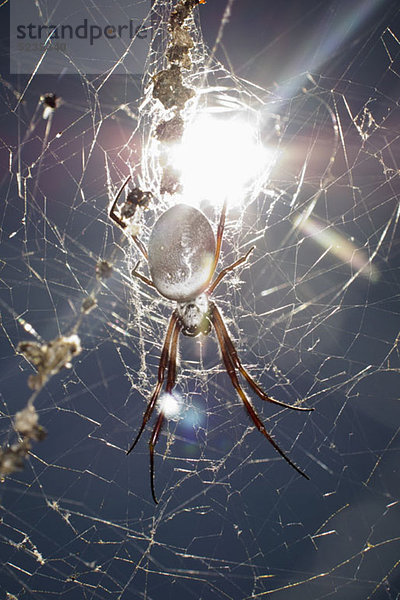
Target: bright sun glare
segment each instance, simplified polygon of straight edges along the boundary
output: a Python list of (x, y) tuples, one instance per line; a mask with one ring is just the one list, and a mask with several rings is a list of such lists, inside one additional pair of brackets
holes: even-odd
[(235, 119), (226, 120), (208, 115), (200, 115), (187, 125), (182, 141), (173, 151), (173, 162), (181, 173), (184, 201), (189, 204), (197, 206), (203, 199), (215, 204), (221, 204), (226, 197), (231, 206), (238, 205), (242, 203), (249, 189), (253, 188), (260, 177), (264, 178), (266, 172), (270, 170), (273, 162), (273, 153), (263, 146), (258, 138), (256, 127), (243, 120)]

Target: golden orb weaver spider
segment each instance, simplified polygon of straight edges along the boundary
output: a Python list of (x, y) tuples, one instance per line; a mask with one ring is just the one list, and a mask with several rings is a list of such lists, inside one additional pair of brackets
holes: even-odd
[[(282, 407), (300, 411), (311, 411), (315, 409), (289, 405), (269, 397), (243, 367), (217, 305), (208, 298), (226, 275), (248, 260), (254, 246), (243, 256), (220, 272), (212, 282), (219, 259), (225, 224), (227, 204), (225, 200), (220, 215), (216, 240), (210, 222), (200, 210), (185, 204), (178, 204), (165, 211), (156, 222), (150, 235), (148, 252), (136, 235), (131, 236), (147, 262), (151, 279), (139, 272), (137, 264), (132, 274), (164, 297), (177, 303), (168, 324), (159, 363), (157, 383), (146, 408), (138, 434), (126, 454), (135, 448), (153, 412), (162, 389), (167, 370), (166, 393), (171, 394), (176, 382), (176, 365), (179, 334), (195, 337), (201, 334), (208, 335), (214, 326), (226, 371), (255, 426), (266, 438), (280, 455), (303, 477), (310, 479), (287, 455), (268, 432), (246, 395), (238, 379), (239, 372), (250, 387), (261, 399)], [(150, 481), (153, 500), (157, 504), (154, 481), (154, 450), (161, 431), (165, 414), (161, 409), (149, 440), (150, 460)], [(120, 190), (111, 207), (110, 216), (124, 230), (128, 225), (115, 212), (118, 199), (130, 178), (128, 178)]]

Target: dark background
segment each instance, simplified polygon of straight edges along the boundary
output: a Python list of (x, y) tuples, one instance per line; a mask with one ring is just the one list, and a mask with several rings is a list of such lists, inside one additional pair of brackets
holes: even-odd
[[(101, 78), (76, 76), (16, 77), (7, 72), (7, 4), (1, 5), (2, 53), (0, 292), (0, 388), (2, 444), (13, 443), (12, 416), (27, 403), (30, 393), (26, 383), (32, 367), (15, 352), (19, 340), (32, 339), (23, 326), (27, 321), (44, 341), (69, 332), (78, 319), (82, 300), (93, 290), (99, 305), (79, 327), (83, 350), (71, 368), (53, 377), (34, 403), (49, 437), (35, 446), (24, 470), (7, 478), (0, 487), (1, 597), (86, 599), (233, 598), (394, 600), (399, 597), (399, 437), (399, 305), (398, 254), (399, 11), (397, 2), (339, 2), (235, 0), (215, 55), (234, 75), (257, 84), (264, 139), (270, 141), (277, 122), (281, 122), (283, 158), (267, 187), (236, 224), (231, 216), (221, 260), (226, 264), (254, 239), (257, 246), (251, 266), (240, 275), (240, 287), (227, 280), (217, 296), (243, 361), (268, 392), (289, 404), (299, 398), (316, 409), (309, 417), (253, 402), (278, 441), (310, 476), (310, 483), (299, 477), (252, 427), (220, 366), (217, 347), (212, 336), (204, 346), (199, 367), (199, 346), (192, 340), (182, 340), (179, 390), (190, 406), (179, 424), (171, 423), (160, 440), (156, 460), (156, 486), (161, 503), (155, 508), (149, 491), (147, 430), (134, 454), (125, 457), (155, 380), (164, 329), (171, 307), (144, 290), (131, 292), (128, 243), (107, 217), (108, 201), (128, 172), (126, 165), (140, 155), (140, 137), (131, 138), (138, 122), (118, 106), (125, 103), (135, 115), (142, 93), (140, 79), (116, 75), (104, 83)], [(312, 217), (353, 243), (356, 253), (371, 259), (375, 269), (357, 277), (351, 264), (324, 250), (305, 232), (293, 231), (293, 221), (322, 189)], [(224, 0), (210, 0), (198, 10), (206, 47), (213, 49), (227, 4)], [(50, 90), (62, 98), (47, 142), (39, 97)], [(113, 278), (97, 283), (94, 268), (100, 257), (114, 261)], [(16, 111), (16, 93), (26, 89), (23, 100)], [(330, 156), (335, 158), (330, 176), (326, 171)], [(335, 147), (333, 113), (339, 129)], [(299, 184), (304, 161), (308, 161), (304, 180)], [(107, 188), (107, 164), (113, 189)], [(298, 190), (297, 206), (290, 202)]]

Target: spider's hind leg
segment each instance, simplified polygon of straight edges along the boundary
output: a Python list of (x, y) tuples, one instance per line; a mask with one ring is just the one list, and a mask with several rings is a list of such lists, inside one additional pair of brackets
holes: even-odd
[[(120, 188), (115, 198), (109, 211), (109, 216), (121, 229), (125, 230), (128, 226), (128, 225), (121, 217), (117, 215), (116, 210), (117, 204), (120, 197), (124, 189), (131, 179), (131, 176), (129, 175)], [(147, 262), (148, 254), (145, 246), (138, 236), (132, 234), (132, 238), (137, 247)]]
[(117, 193), (110, 210), (109, 212), (109, 216), (117, 225), (123, 229), (127, 228), (127, 223), (126, 223), (119, 217), (117, 215), (115, 211), (118, 201), (124, 189), (131, 179), (131, 175), (129, 175), (127, 179), (124, 182)]
[(131, 272), (131, 275), (139, 279), (148, 286), (154, 288), (156, 287), (152, 281), (144, 275), (137, 270), (140, 264), (140, 261), (138, 261), (135, 266)]
[(228, 273), (232, 271), (240, 265), (246, 262), (251, 254), (254, 250), (256, 246), (252, 246), (247, 253), (232, 264), (224, 268), (218, 275), (213, 283), (208, 287), (207, 293), (210, 294), (214, 291), (221, 281)]

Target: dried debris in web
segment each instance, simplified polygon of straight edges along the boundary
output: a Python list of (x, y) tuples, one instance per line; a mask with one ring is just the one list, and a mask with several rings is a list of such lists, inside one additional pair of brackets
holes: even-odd
[(153, 97), (162, 103), (166, 111), (173, 114), (156, 125), (154, 135), (165, 147), (161, 150), (163, 167), (160, 189), (161, 194), (167, 193), (171, 195), (180, 191), (179, 173), (169, 161), (169, 144), (178, 142), (182, 137), (184, 130), (184, 122), (181, 114), (187, 102), (195, 96), (195, 89), (185, 86), (183, 71), (191, 68), (192, 64), (190, 53), (194, 46), (194, 42), (185, 23), (192, 13), (193, 9), (199, 4), (205, 3), (203, 0), (180, 0), (171, 12), (168, 23), (168, 29), (170, 37), (165, 56), (169, 64), (167, 68), (156, 73), (153, 77)]
[[(162, 168), (160, 187), (160, 194), (166, 194), (172, 195), (179, 192), (181, 188), (180, 177), (179, 173), (171, 163), (170, 152), (170, 144), (180, 142), (184, 132), (184, 120), (181, 114), (189, 100), (195, 96), (195, 90), (185, 85), (184, 71), (192, 67), (191, 50), (196, 46), (186, 23), (196, 5), (204, 4), (206, 0), (179, 0), (171, 12), (168, 21), (168, 32), (170, 37), (165, 54), (168, 64), (167, 68), (160, 70), (152, 76), (153, 87), (151, 93), (153, 98), (162, 104), (165, 110), (162, 120), (155, 124), (153, 135), (160, 143), (160, 164)], [(119, 209), (116, 209), (119, 197), (131, 177), (128, 177), (115, 198), (110, 215), (123, 229), (127, 229), (135, 239), (140, 230), (140, 221), (143, 213), (148, 207), (152, 199), (152, 193), (135, 187), (130, 191)]]
[(21, 342), (16, 349), (20, 353), (31, 363), (37, 368), (37, 373), (28, 377), (28, 386), (35, 391), (39, 391), (51, 376), (57, 373), (62, 369), (71, 367), (71, 360), (81, 352), (81, 345), (78, 335), (74, 334), (68, 336), (61, 336), (47, 343), (42, 343), (29, 341)]
[(29, 376), (28, 385), (35, 393), (28, 402), (25, 408), (15, 414), (13, 427), (19, 438), (15, 443), (0, 447), (0, 477), (3, 478), (15, 472), (23, 469), (26, 458), (32, 447), (32, 442), (42, 441), (46, 436), (46, 431), (39, 423), (39, 417), (34, 405), (34, 398), (51, 376), (59, 372), (64, 368), (68, 368), (72, 366), (70, 361), (81, 352), (81, 345), (78, 335), (74, 334), (68, 336), (61, 336), (47, 343), (42, 343), (34, 341), (24, 341), (18, 345), (17, 350), (37, 369), (37, 373)]
[(38, 415), (32, 401), (30, 401), (26, 407), (20, 411), (16, 413), (14, 420), (14, 429), (20, 439), (13, 444), (0, 449), (0, 477), (4, 479), (7, 476), (15, 472), (23, 469), (26, 458), (32, 446), (31, 441), (42, 441), (46, 436), (46, 431), (39, 423)]

